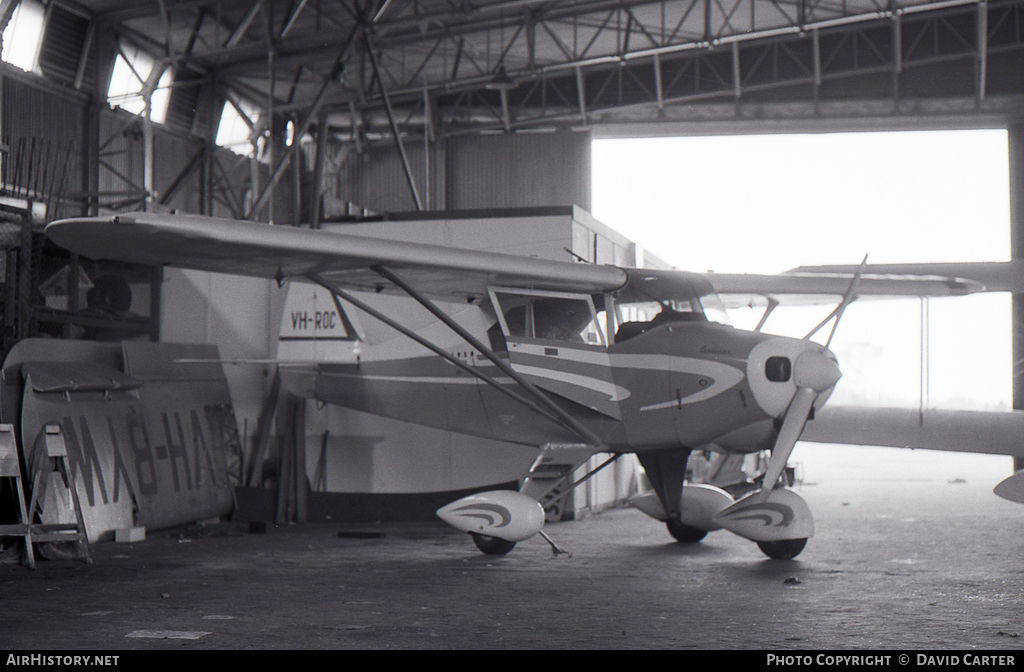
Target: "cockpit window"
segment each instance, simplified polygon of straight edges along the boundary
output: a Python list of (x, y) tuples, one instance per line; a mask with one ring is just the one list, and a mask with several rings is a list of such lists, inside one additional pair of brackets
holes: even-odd
[(660, 323), (675, 321), (705, 320), (700, 302), (682, 301), (646, 301), (642, 302), (621, 303), (617, 304), (619, 315), (619, 322), (650, 322), (656, 320)]
[(709, 294), (695, 300), (699, 302), (708, 321), (732, 326), (732, 321), (727, 312), (725, 305), (717, 294)]
[(768, 380), (772, 382), (786, 382), (790, 380), (792, 369), (792, 364), (789, 358), (780, 356), (774, 356), (768, 358), (765, 365), (765, 374)]
[(656, 302), (654, 301), (617, 304), (618, 314), (615, 342), (622, 342), (661, 325), (682, 322), (705, 322), (707, 318), (699, 301), (695, 300)]
[(592, 299), (587, 295), (567, 295), (536, 291), (521, 293), (494, 292), (493, 297), (500, 311), (499, 325), (503, 326), (505, 335), (514, 338), (532, 338), (573, 343), (602, 345), (604, 340), (603, 332), (598, 327)]
[(580, 300), (556, 298), (538, 298), (529, 299), (526, 304), (509, 309), (504, 315), (510, 336), (584, 342), (581, 331), (591, 320), (591, 314), (588, 305)]

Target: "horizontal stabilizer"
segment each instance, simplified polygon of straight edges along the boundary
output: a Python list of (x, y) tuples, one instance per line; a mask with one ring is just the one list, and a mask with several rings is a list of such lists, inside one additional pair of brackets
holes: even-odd
[(999, 483), (994, 489), (994, 493), (999, 496), (1010, 501), (1024, 504), (1024, 470), (1021, 470)]

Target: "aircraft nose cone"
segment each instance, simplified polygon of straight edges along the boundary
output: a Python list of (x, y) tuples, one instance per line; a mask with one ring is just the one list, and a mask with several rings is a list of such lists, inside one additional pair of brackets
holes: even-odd
[(808, 350), (803, 352), (797, 357), (794, 368), (794, 381), (798, 387), (809, 387), (820, 393), (832, 388), (842, 376), (834, 356), (829, 350)]
[(806, 340), (781, 337), (768, 337), (753, 348), (748, 356), (747, 369), (747, 378), (757, 404), (769, 417), (782, 418), (799, 389), (810, 389), (816, 393), (815, 407), (819, 407), (824, 404), (841, 375), (834, 353), (822, 346)]

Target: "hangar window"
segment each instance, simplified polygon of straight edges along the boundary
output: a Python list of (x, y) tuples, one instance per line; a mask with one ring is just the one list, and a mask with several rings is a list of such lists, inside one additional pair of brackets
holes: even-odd
[(108, 103), (113, 107), (118, 107), (138, 115), (145, 115), (147, 106), (147, 94), (149, 97), (149, 119), (162, 124), (165, 120), (173, 74), (170, 68), (156, 69), (156, 60), (153, 56), (127, 42), (120, 42), (108, 90)]
[(3, 44), (0, 58), (5, 62), (27, 71), (38, 72), (38, 53), (42, 38), (44, 23), (44, 9), (41, 3), (36, 0), (22, 0), (17, 6), (3, 32), (2, 40)]

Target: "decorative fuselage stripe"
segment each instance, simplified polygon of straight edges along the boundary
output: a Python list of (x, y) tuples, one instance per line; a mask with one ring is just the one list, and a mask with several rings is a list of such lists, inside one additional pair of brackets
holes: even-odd
[[(711, 360), (667, 355), (614, 354), (609, 357), (611, 370), (625, 373), (630, 369), (638, 371), (667, 371), (701, 376), (709, 379), (708, 386), (683, 397), (641, 407), (640, 411), (651, 411), (704, 401), (732, 388), (744, 379), (743, 371), (733, 366)], [(629, 389), (611, 382), (588, 376), (541, 367), (517, 364), (512, 367), (522, 374), (564, 383), (606, 395), (613, 402), (619, 402), (632, 396)], [(453, 385), (476, 385), (479, 381), (475, 378), (462, 375), (452, 376), (406, 375), (386, 375), (361, 373), (325, 372), (329, 376), (363, 379), (369, 381)], [(501, 376), (495, 379), (502, 384), (514, 384), (513, 378)]]
[[(406, 376), (353, 373), (330, 372), (323, 374), (334, 377), (356, 378), (371, 381), (452, 385), (477, 385), (480, 381), (474, 377), (438, 376)], [(496, 381), (502, 384), (512, 384), (516, 381), (509, 377), (497, 377)]]
[(760, 502), (736, 509), (723, 515), (724, 519), (737, 521), (760, 520), (765, 527), (788, 527), (796, 517), (794, 510), (786, 504), (775, 502)]
[(610, 382), (587, 376), (544, 368), (519, 364), (514, 364), (513, 369), (517, 372), (526, 375), (560, 382), (594, 391), (608, 396), (610, 401), (616, 402), (621, 401), (631, 396), (631, 392), (627, 389)]
[(458, 508), (453, 511), (463, 517), (474, 518), (483, 520), (493, 527), (498, 528), (508, 526), (512, 518), (512, 512), (506, 507), (496, 504), (481, 502), (475, 502)]
[(706, 387), (686, 396), (641, 407), (639, 411), (649, 411), (681, 406), (704, 401), (728, 390), (740, 383), (744, 378), (743, 371), (727, 364), (710, 360), (666, 355), (623, 355), (612, 355), (613, 366), (636, 369), (668, 371), (702, 376), (710, 379), (710, 384)]

